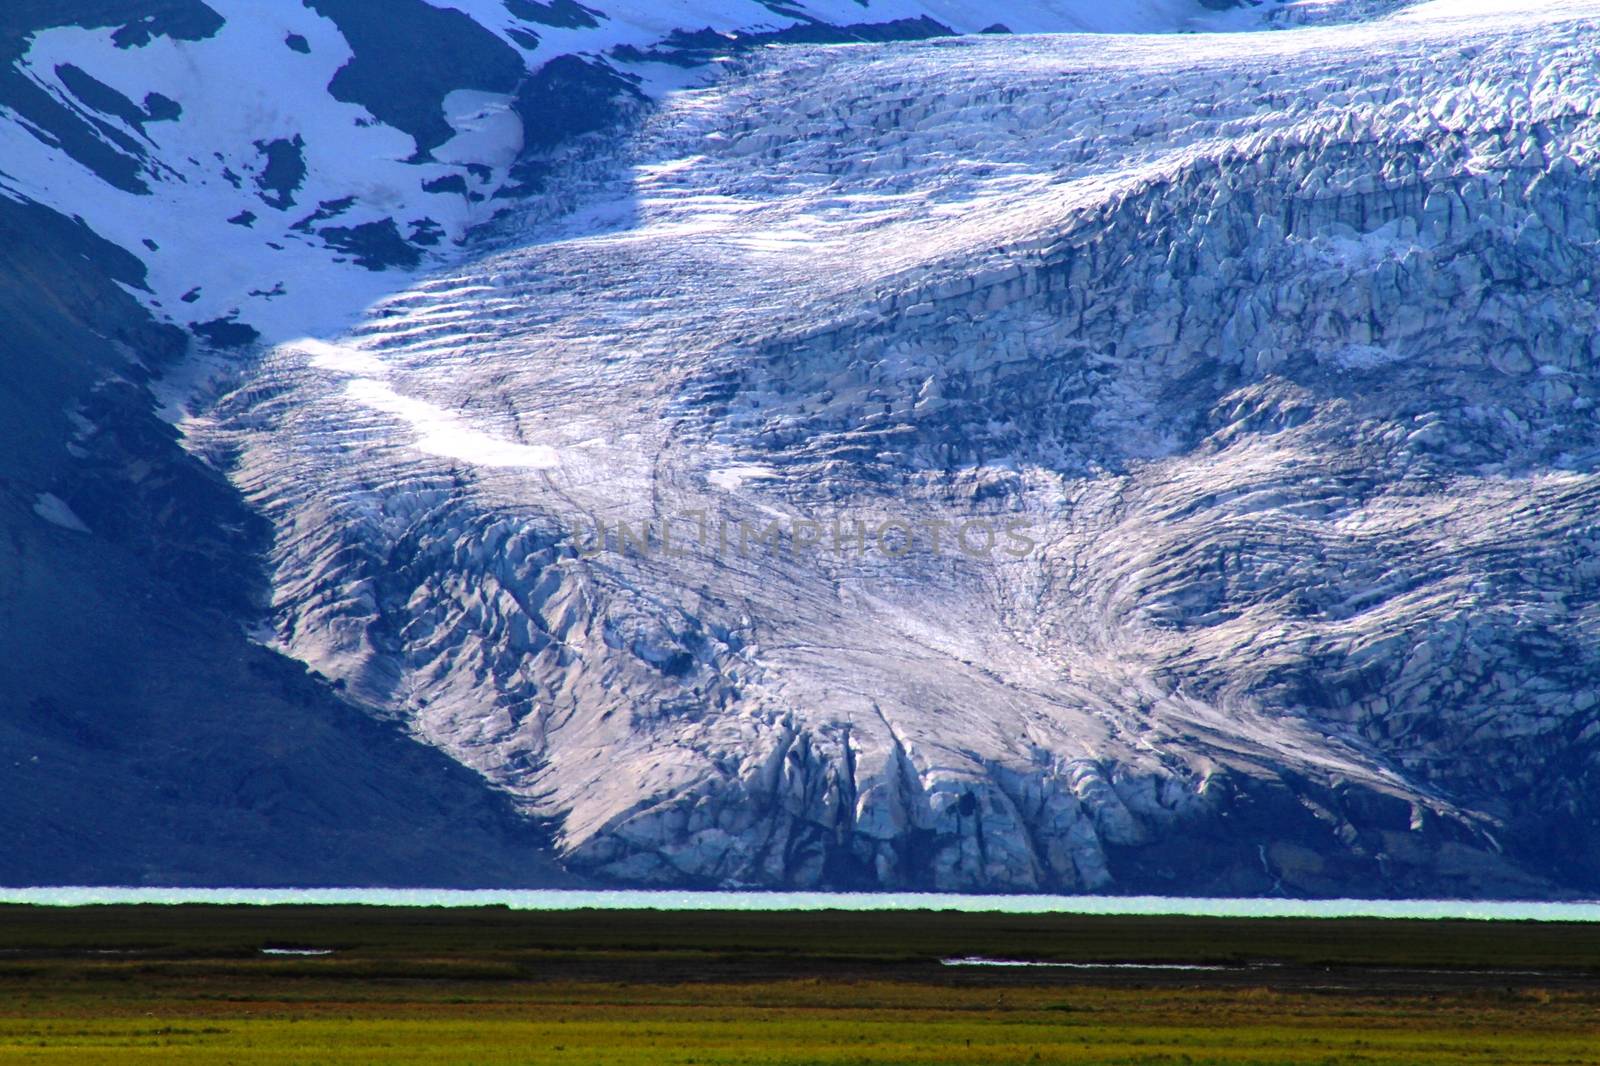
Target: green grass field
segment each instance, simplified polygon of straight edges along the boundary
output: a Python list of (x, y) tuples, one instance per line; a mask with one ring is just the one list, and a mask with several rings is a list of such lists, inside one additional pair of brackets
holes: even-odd
[[(0, 1061), (214, 1063), (932, 1064), (953, 1063), (1600, 1063), (1600, 932), (1587, 926), (1467, 922), (1244, 920), (931, 914), (573, 912), (190, 906), (182, 907), (0, 908)], [(1086, 962), (1163, 961), (1224, 966), (1206, 971), (950, 968), (938, 959), (966, 955)], [(325, 956), (265, 955), (263, 947), (332, 950)]]

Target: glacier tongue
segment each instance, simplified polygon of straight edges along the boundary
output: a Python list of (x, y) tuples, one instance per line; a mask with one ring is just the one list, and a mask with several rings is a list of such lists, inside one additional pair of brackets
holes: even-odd
[[(1557, 874), (1528, 825), (1570, 835), (1591, 822), (1600, 651), (1596, 297), (1599, 4), (1515, 5), (1465, 19), (1434, 3), (1376, 22), (1227, 36), (981, 39), (761, 52), (741, 59), (713, 86), (669, 94), (612, 158), (586, 164), (571, 213), (506, 227), (494, 252), (381, 299), (348, 334), (282, 345), (219, 408), (219, 435), (240, 452), (234, 477), (274, 520), (280, 644), (559, 823), (567, 862), (603, 877), (646, 883), (1053, 889), (1519, 892)], [(1011, 524), (1027, 539), (972, 552), (955, 538)], [(830, 542), (836, 523), (869, 527), (864, 551)], [(776, 521), (777, 544), (746, 542)]]

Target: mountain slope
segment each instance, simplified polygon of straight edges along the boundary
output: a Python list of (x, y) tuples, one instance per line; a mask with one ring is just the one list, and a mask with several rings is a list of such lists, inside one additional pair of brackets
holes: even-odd
[(0, 202), (0, 416), (7, 442), (0, 488), (0, 800), (9, 814), (0, 830), (0, 883), (409, 884), (560, 884), (570, 880), (547, 859), (547, 833), (514, 817), (507, 804), (450, 761), (364, 715), (296, 664), (249, 641), (238, 620), (257, 614), (258, 556), (268, 532), (222, 477), (182, 451), (170, 426), (156, 418), (144, 368), (129, 353), (164, 366), (183, 353), (183, 334), (157, 325), (119, 285), (138, 286), (138, 261), (49, 210)]
[[(1595, 272), (1596, 4), (1419, 5), (1364, 22), (1356, 5), (1289, 5), (1262, 31), (1262, 13), (1145, 4), (1117, 29), (1243, 27), (1237, 34), (944, 38), (989, 27), (991, 5), (704, 5), (661, 19), (658, 5), (462, 4), (367, 22), (362, 4), (218, 8), (225, 20), (120, 49), (110, 26), (35, 34), (24, 73), (59, 101), (96, 94), (71, 63), (126, 99), (127, 167), (9, 125), (5, 187), (71, 212), (149, 266), (143, 303), (229, 354), (189, 359), (162, 384), (191, 449), (213, 461), (271, 527), (273, 644), (549, 821), (563, 862), (596, 878), (634, 883), (1336, 894), (1510, 895), (1591, 890), (1597, 679)], [(1090, 4), (1007, 8), (1008, 29), (1083, 29)], [(46, 526), (93, 516), (66, 484), (28, 500)], [(411, 77), (388, 57), (421, 32), (442, 42)], [(232, 97), (198, 102), (243, 55), (260, 59)], [(179, 106), (181, 132), (137, 138)], [(185, 412), (177, 401), (197, 383), (215, 402)]]

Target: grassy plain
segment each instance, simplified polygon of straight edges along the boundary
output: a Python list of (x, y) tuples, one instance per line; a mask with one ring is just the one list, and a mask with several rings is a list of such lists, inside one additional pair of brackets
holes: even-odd
[[(938, 914), (573, 912), (563, 913), (339, 907), (100, 907), (74, 909), (0, 907), (0, 1062), (206, 1063), (936, 1064), (1097, 1063), (1600, 1063), (1600, 929), (1585, 925), (1377, 920), (1259, 920)], [(972, 955), (1089, 964), (1086, 968), (945, 967), (940, 959)], [(1194, 970), (1110, 968), (1099, 964), (1153, 963), (1217, 967)], [(325, 955), (263, 954), (263, 949), (332, 951)]]

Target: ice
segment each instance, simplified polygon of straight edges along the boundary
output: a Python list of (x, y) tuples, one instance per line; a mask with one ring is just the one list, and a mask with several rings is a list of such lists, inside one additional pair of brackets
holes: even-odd
[[(563, 854), (602, 876), (644, 882), (819, 884), (825, 854), (881, 885), (1076, 887), (1118, 884), (1108, 849), (1149, 847), (1259, 780), (1337, 783), (1426, 811), (1496, 853), (1458, 779), (1416, 761), (1401, 736), (1417, 711), (1459, 682), (1439, 664), (1385, 648), (1454, 641), (1450, 608), (1491, 551), (1537, 552), (1516, 536), (1520, 514), (1578, 519), (1592, 483), (1415, 481), (1430, 454), (1499, 455), (1576, 432), (1553, 393), (1520, 392), (1516, 418), (1457, 423), (1408, 409), (1447, 403), (1465, 373), (1487, 399), (1499, 371), (1566, 386), (1540, 364), (1576, 365), (1588, 342), (1551, 336), (1539, 355), (1481, 354), (1485, 320), (1455, 313), (1485, 254), (1504, 272), (1581, 253), (1525, 221), (1543, 213), (1584, 234), (1595, 205), (1580, 182), (1543, 197), (1525, 175), (1592, 136), (1593, 68), (1565, 20), (1594, 6), (1507, 7), (1471, 18), (1404, 19), (1266, 33), (1092, 38), (1068, 36), (789, 50), (740, 59), (718, 82), (668, 96), (608, 165), (590, 165), (555, 219), (533, 212), (492, 251), (389, 298), (331, 343), (382, 361), (353, 386), (301, 375), (305, 354), (286, 348), (266, 361), (264, 379), (290, 391), (293, 422), (250, 433), (240, 478), (273, 514), (363, 501), (278, 556), (283, 645), (561, 821)], [(1552, 711), (1495, 716), (1478, 703), (1440, 750), (1529, 743), (1572, 712), (1551, 693)], [(594, 523), (654, 530), (703, 514), (714, 532), (671, 550), (588, 551)], [(1022, 557), (963, 552), (954, 531), (973, 521), (1022, 517), (1033, 549)], [(1296, 695), (1345, 669), (1398, 679), (1356, 706), (1307, 707)], [(851, 524), (942, 523), (940, 551), (884, 552), (874, 533), (851, 548)], [(813, 521), (845, 544), (742, 545), (739, 528)], [(1360, 814), (1330, 813), (1326, 842), (1294, 845), (1359, 864)], [(414, 575), (375, 602), (357, 593), (372, 576), (343, 543)], [(1471, 654), (1508, 677), (1548, 672), (1481, 633)], [(1314, 877), (1255, 845), (1240, 853), (1241, 876)], [(1496, 298), (1509, 337), (1532, 327), (1541, 296)], [(380, 636), (325, 622), (377, 610)], [(918, 832), (939, 843), (917, 870), (905, 840)], [(1330, 783), (1291, 802), (1340, 808)], [(1475, 61), (1441, 66), (1440, 51), (1471, 45)]]

